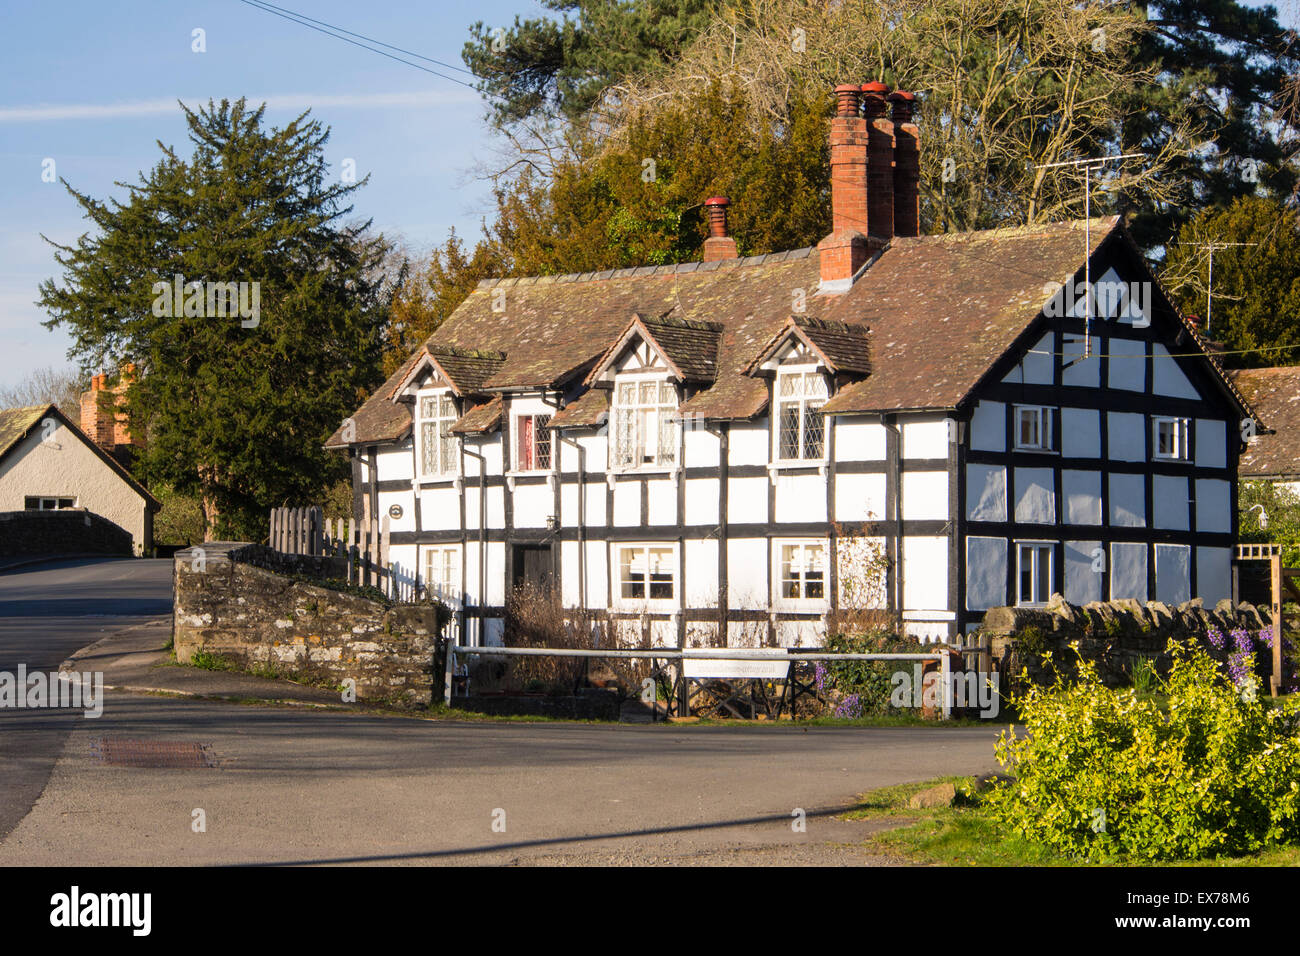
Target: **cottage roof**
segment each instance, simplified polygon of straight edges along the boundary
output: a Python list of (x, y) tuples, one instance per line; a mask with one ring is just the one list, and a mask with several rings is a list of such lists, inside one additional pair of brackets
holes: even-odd
[(471, 407), (449, 428), (453, 434), (479, 434), (492, 431), (499, 426), (502, 414), (502, 401), (499, 395)]
[(1239, 475), (1248, 478), (1300, 479), (1300, 366), (1238, 370), (1228, 374), (1259, 417), (1256, 435), (1248, 444), (1239, 461)]
[[(705, 420), (748, 419), (762, 412), (768, 403), (769, 383), (755, 372), (761, 356), (785, 335), (796, 335), (834, 369), (860, 378), (842, 387), (825, 407), (827, 413), (952, 409), (962, 404), (995, 364), (1031, 326), (1055, 291), (1081, 273), (1085, 255), (1085, 221), (893, 239), (843, 295), (819, 295), (819, 253), (808, 248), (760, 256), (569, 275), (483, 280), (411, 360), (353, 415), (357, 443), (393, 440), (409, 432), (409, 409), (387, 398), (421, 355), (476, 353), (502, 357), (474, 368), (476, 388), (484, 394), (543, 388), (566, 392), (570, 405), (551, 420), (552, 428), (591, 426), (608, 410), (607, 398), (588, 398), (581, 379), (611, 360), (634, 330), (650, 339), (683, 380), (696, 386), (678, 412)], [(1108, 242), (1123, 243), (1137, 255), (1117, 216), (1090, 221), (1090, 256)], [(1212, 361), (1225, 390), (1241, 402), (1241, 396)], [(1202, 343), (1194, 328), (1179, 316), (1194, 343)]]

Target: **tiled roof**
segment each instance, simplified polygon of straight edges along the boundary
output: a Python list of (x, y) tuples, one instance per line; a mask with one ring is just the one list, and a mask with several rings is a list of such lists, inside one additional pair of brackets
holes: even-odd
[[(727, 332), (753, 323), (768, 329), (787, 313), (793, 289), (802, 287), (810, 296), (818, 284), (818, 261), (808, 248), (791, 252), (736, 259), (560, 276), (484, 281), (431, 337), (429, 345), (493, 349), (507, 354), (506, 364), (483, 385), (489, 390), (549, 386), (569, 381), (590, 367), (624, 330), (634, 315), (659, 316), (672, 312), (676, 319), (720, 324), (725, 328), (716, 361), (719, 379), (727, 368)], [(742, 365), (749, 357), (733, 356), (732, 367)], [(680, 351), (690, 352), (684, 340)], [(743, 335), (742, 346), (752, 336)]]
[(583, 384), (591, 385), (625, 349), (630, 340), (638, 336), (647, 340), (664, 359), (674, 375), (684, 382), (697, 383), (712, 383), (716, 376), (719, 338), (724, 328), (720, 323), (677, 318), (668, 316), (648, 318), (636, 312), (619, 335), (598, 359)]
[[(826, 412), (956, 408), (1018, 336), (1031, 324), (1049, 298), (1044, 285), (1060, 286), (1072, 278), (1085, 260), (1085, 229), (1083, 221), (896, 239), (826, 316), (868, 324), (874, 365), (868, 378), (845, 386), (823, 407)], [(1116, 229), (1118, 216), (1091, 221), (1091, 253)]]
[(655, 319), (643, 319), (642, 324), (653, 343), (670, 363), (678, 370), (685, 381), (712, 383), (716, 377), (719, 340), (723, 327), (720, 323), (663, 317)]
[(1238, 471), (1241, 477), (1300, 478), (1300, 365), (1283, 367), (1241, 370), (1228, 373), (1258, 416), (1258, 431), (1241, 455)]
[(393, 402), (390, 398), (399, 384), (407, 377), (418, 361), (426, 354), (422, 348), (410, 356), (348, 420), (341, 424), (325, 443), (325, 448), (346, 448), (353, 445), (394, 441), (404, 438), (411, 428), (410, 410), (404, 405)]
[(41, 405), (0, 410), (0, 458), (4, 457), (14, 445), (21, 441), (40, 420), (49, 406)]
[[(505, 354), (497, 368), (475, 365), (482, 392), (544, 387), (573, 389), (579, 375), (595, 369), (637, 322), (686, 379), (702, 387), (681, 405), (680, 413), (708, 420), (747, 419), (761, 413), (768, 403), (769, 382), (746, 371), (779, 334), (793, 330), (836, 369), (865, 377), (842, 387), (825, 407), (827, 413), (956, 408), (1039, 315), (1050, 294), (1081, 271), (1085, 256), (1085, 222), (1073, 222), (892, 240), (849, 290), (839, 295), (819, 296), (819, 257), (810, 248), (747, 258), (572, 275), (483, 281), (425, 344), (433, 354)], [(382, 411), (373, 397), (354, 415), (359, 443), (403, 436), (409, 428), (409, 409), (382, 398)], [(590, 426), (607, 410), (605, 398), (583, 398), (553, 418), (553, 427)], [(1091, 221), (1091, 253), (1108, 241), (1122, 243), (1138, 255), (1116, 217)], [(792, 317), (792, 307), (802, 300), (809, 314)], [(1241, 398), (1220, 371), (1224, 391)], [(1194, 342), (1201, 342), (1191, 325), (1182, 319)]]
[(588, 427), (600, 425), (608, 415), (609, 405), (609, 392), (604, 389), (592, 389), (587, 392), (553, 416), (547, 426), (552, 429)]
[(473, 406), (452, 425), (450, 431), (455, 434), (478, 434), (491, 431), (499, 426), (502, 414), (502, 401), (500, 396), (495, 396), (489, 400)]
[(483, 386), (504, 364), (506, 357), (503, 352), (466, 349), (435, 345), (428, 350), (434, 362), (459, 394), (480, 394)]

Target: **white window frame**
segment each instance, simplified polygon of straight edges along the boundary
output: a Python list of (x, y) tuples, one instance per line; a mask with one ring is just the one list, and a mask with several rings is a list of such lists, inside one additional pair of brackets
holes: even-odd
[[(511, 449), (513, 471), (520, 474), (539, 474), (550, 473), (555, 470), (556, 452), (556, 444), (554, 436), (547, 428), (552, 416), (547, 413), (517, 413), (512, 416)], [(548, 456), (549, 462), (545, 467), (524, 467), (520, 460), (519, 438), (522, 433), (521, 421), (530, 418), (533, 422), (533, 455), (535, 460), (539, 434), (543, 431), (547, 431)], [(545, 420), (539, 423), (539, 419)]]
[[(672, 471), (680, 467), (681, 422), (674, 415), (680, 400), (676, 384), (668, 374), (659, 371), (651, 373), (626, 373), (615, 376), (611, 403), (608, 448), (609, 470), (613, 473), (624, 473), (654, 471)], [(656, 422), (654, 461), (645, 461), (646, 436), (642, 434), (647, 416), (640, 413), (654, 409)], [(620, 461), (619, 450), (624, 416), (630, 416), (631, 441), (634, 453), (632, 462)], [(641, 394), (642, 386), (655, 383), (657, 400), (653, 403), (643, 402)], [(621, 400), (626, 387), (634, 388), (636, 400), (629, 404)], [(665, 386), (672, 396), (671, 401), (664, 401)]]
[(423, 569), (426, 594), (454, 609), (458, 609), (461, 605), (462, 557), (460, 545), (435, 545), (425, 547)]
[[(777, 608), (801, 610), (820, 610), (829, 606), (830, 579), (830, 550), (828, 540), (823, 538), (788, 538), (784, 539), (773, 539), (772, 562), (772, 579), (775, 592), (772, 597), (772, 605)], [(800, 597), (791, 597), (786, 595), (786, 551), (791, 548), (798, 549), (803, 574), (800, 578)], [(808, 597), (806, 593), (809, 582), (806, 576), (809, 566), (806, 557), (807, 551), (821, 550), (821, 597)]]
[[(613, 559), (612, 563), (614, 603), (615, 607), (658, 610), (678, 609), (681, 585), (679, 552), (676, 544), (664, 542), (618, 542), (613, 544)], [(624, 595), (623, 561), (625, 552), (640, 552), (644, 567), (642, 584), (646, 595), (641, 597)], [(651, 597), (649, 592), (654, 582), (649, 581), (651, 552), (661, 552), (671, 571), (672, 594), (668, 596)]]
[[(445, 422), (448, 429), (459, 417), (449, 388), (420, 390), (416, 395), (415, 424), (416, 458), (419, 471), (419, 480), (448, 480), (457, 477), (459, 473), (459, 456), (456, 452), (457, 448), (457, 438), (448, 432), (451, 462), (442, 461), (438, 463), (444, 467), (436, 471), (426, 470), (425, 457), (425, 426), (432, 423), (437, 431), (438, 423)], [(427, 400), (434, 400), (438, 406), (438, 413), (431, 418), (424, 414), (424, 405)], [(450, 413), (443, 413), (443, 400), (449, 404)], [(441, 445), (445, 450), (448, 445)]]
[[(1152, 418), (1152, 456), (1153, 460), (1172, 461), (1190, 461), (1190, 419), (1172, 416), (1158, 416)], [(1165, 425), (1173, 425), (1173, 438), (1175, 447), (1172, 453), (1161, 453), (1159, 449), (1161, 427)]]
[[(1015, 555), (1016, 607), (1041, 607), (1046, 605), (1053, 591), (1055, 576), (1056, 542), (1044, 540), (1015, 540)], [(1048, 560), (1046, 593), (1041, 596), (1041, 600), (1026, 599), (1023, 586), (1024, 582), (1022, 566), (1022, 549), (1032, 549), (1031, 581), (1036, 583), (1040, 578), (1039, 571), (1042, 553), (1046, 551)]]
[[(827, 427), (823, 416), (821, 428), (820, 454), (814, 457), (804, 455), (805, 433), (809, 412), (824, 406), (830, 397), (825, 375), (817, 364), (799, 364), (779, 367), (773, 380), (771, 427), (772, 435), (772, 463), (779, 465), (796, 465), (810, 463), (824, 463), (827, 459)], [(799, 457), (787, 458), (782, 456), (782, 406), (796, 405), (798, 409), (799, 435), (798, 440)], [(783, 381), (793, 378), (817, 381), (821, 387), (821, 395), (809, 395), (801, 387), (799, 396), (783, 399), (781, 395)]]
[[(1016, 404), (1013, 408), (1012, 422), (1014, 451), (1051, 452), (1055, 450), (1053, 428), (1055, 406), (1028, 405)], [(1038, 443), (1024, 443), (1021, 439), (1021, 415), (1026, 412), (1035, 414), (1037, 418)]]
[[(74, 510), (77, 506), (77, 500), (75, 496), (52, 495), (34, 495), (25, 497), (23, 510), (55, 511), (60, 510)], [(34, 499), (38, 502), (35, 508), (26, 507), (29, 499)], [(65, 505), (59, 502), (69, 502)]]

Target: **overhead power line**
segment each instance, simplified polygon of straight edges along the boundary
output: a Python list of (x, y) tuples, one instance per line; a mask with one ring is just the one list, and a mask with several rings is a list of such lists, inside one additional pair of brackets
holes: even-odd
[(395, 50), (420, 59), (473, 75), (470, 71), (427, 57), (344, 30), (264, 2), (264, 0), (239, 0), (244, 4), (309, 28), (326, 35), (420, 70), (471, 89), (476, 89), (475, 85), (422, 65), (365, 44), (349, 37), (361, 37), (369, 42)]

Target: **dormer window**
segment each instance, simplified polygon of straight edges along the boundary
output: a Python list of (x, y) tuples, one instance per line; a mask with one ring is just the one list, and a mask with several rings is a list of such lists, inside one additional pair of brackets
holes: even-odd
[(613, 440), (611, 448), (612, 468), (619, 471), (658, 467), (671, 467), (676, 464), (679, 429), (675, 416), (678, 399), (676, 388), (672, 382), (661, 376), (652, 378), (620, 376), (615, 382), (613, 410)]
[(450, 477), (457, 472), (455, 439), (450, 430), (457, 417), (454, 401), (446, 390), (437, 392), (421, 392), (417, 397), (417, 439), (419, 446), (417, 453), (422, 478)]
[(829, 397), (825, 377), (814, 368), (800, 369), (781, 369), (777, 374), (775, 382), (776, 402), (776, 456), (778, 461), (822, 460), (825, 454), (825, 433), (824, 420), (820, 410)]

